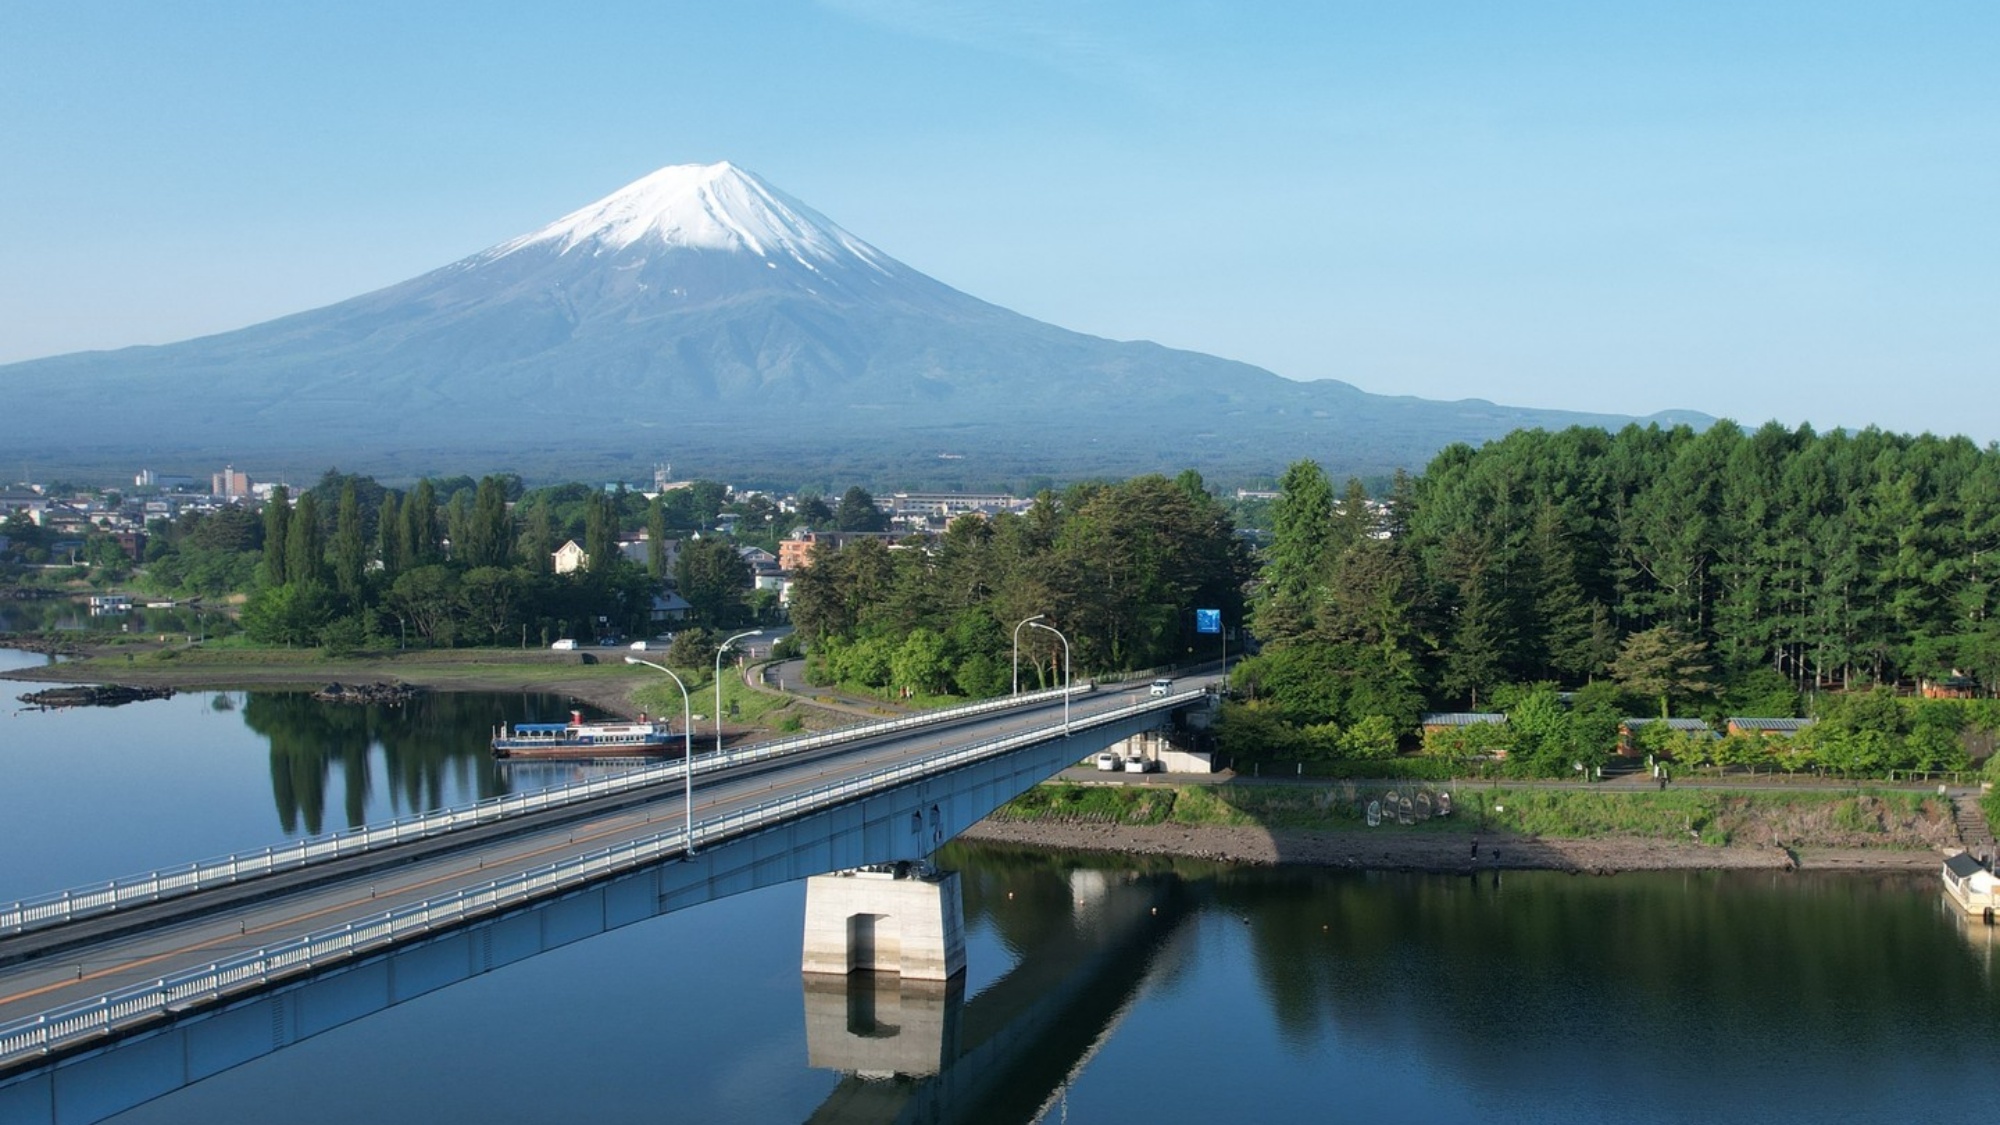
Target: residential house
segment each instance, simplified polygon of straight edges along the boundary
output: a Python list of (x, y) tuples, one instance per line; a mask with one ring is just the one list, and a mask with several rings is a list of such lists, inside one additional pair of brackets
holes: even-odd
[(1789, 737), (1813, 723), (1813, 719), (1799, 718), (1728, 717), (1725, 721), (1725, 734), (1730, 735), (1755, 735), (1767, 737)]
[(692, 610), (691, 604), (677, 592), (669, 589), (661, 589), (652, 595), (649, 617), (655, 628), (685, 622)]
[[(623, 537), (618, 541), (618, 548), (622, 557), (642, 567), (650, 566), (651, 541), (649, 533), (643, 530), (634, 535)], [(676, 570), (681, 540), (672, 538), (664, 539), (664, 575), (671, 576)]]
[(568, 540), (553, 553), (553, 569), (556, 574), (567, 574), (586, 569), (588, 565), (588, 554), (573, 540)]
[(874, 539), (888, 545), (894, 544), (902, 535), (894, 532), (814, 531), (801, 529), (779, 543), (779, 563), (786, 572), (806, 569), (810, 564), (811, 553), (818, 544), (824, 543), (837, 550), (851, 543), (867, 539)]
[(1420, 729), (1426, 734), (1455, 728), (1479, 725), (1505, 725), (1508, 717), (1500, 713), (1458, 712), (1423, 713), (1420, 719)]

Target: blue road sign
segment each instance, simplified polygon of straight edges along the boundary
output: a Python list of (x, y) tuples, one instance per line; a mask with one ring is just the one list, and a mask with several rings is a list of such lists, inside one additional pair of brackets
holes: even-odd
[(1196, 609), (1196, 629), (1199, 634), (1220, 634), (1222, 630), (1221, 614), (1219, 609)]

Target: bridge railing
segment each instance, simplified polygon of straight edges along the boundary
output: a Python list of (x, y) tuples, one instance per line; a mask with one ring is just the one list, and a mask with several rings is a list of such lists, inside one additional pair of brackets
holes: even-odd
[[(1005, 736), (944, 751), (751, 806), (717, 818), (696, 821), (692, 829), (696, 846), (709, 845), (862, 796), (899, 786), (912, 779), (963, 766), (1051, 738), (1050, 730), (1041, 730)], [(1202, 690), (1155, 698), (1072, 720), (1071, 730), (1089, 729), (1147, 713), (1175, 708), (1206, 696)]]
[[(143, 905), (515, 817), (666, 783), (680, 778), (689, 767), (675, 761), (560, 786), (504, 796), (320, 836), (50, 893), (0, 906), (0, 937), (45, 929), (139, 905)], [(810, 751), (846, 742), (1063, 697), (1061, 688), (877, 722), (871, 722), (730, 751), (694, 755), (692, 770), (698, 775)], [(1079, 685), (1075, 692), (1090, 691), (1090, 685)]]
[[(535, 899), (684, 852), (689, 834), (685, 829), (619, 844), (336, 927), (327, 928), (0, 1026), (0, 1070), (72, 1045), (100, 1038), (127, 1027), (353, 958), (446, 927), (470, 922)], [(962, 765), (1051, 738), (1046, 730), (978, 742), (832, 783), (693, 825), (696, 842), (716, 843), (897, 786), (914, 777)], [(1152, 699), (1072, 721), (1072, 730), (1102, 725), (1144, 713), (1183, 705), (1201, 692)]]

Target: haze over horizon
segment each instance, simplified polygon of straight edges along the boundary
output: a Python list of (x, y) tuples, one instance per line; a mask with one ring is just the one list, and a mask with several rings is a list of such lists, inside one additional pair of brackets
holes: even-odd
[(1460, 6), (1424, 14), (1335, 4), (1303, 17), (1206, 3), (1073, 5), (831, 0), (724, 10), (608, 5), (571, 27), (506, 13), (464, 22), (384, 5), (202, 16), (84, 3), (17, 13), (0, 53), (11, 174), (0, 176), (0, 362), (223, 332), (387, 286), (520, 234), (666, 164), (730, 160), (782, 184), (876, 247), (962, 291), (1076, 331), (1203, 351), (1300, 379), (1337, 378), (1373, 392), (1627, 414), (1682, 408), (1733, 418), (2000, 437), (2000, 405), (1977, 393), (1994, 375), (1996, 76), (2000, 13), (1894, 13), (1859, 4), (1623, 9), (1551, 4), (1528, 14)]

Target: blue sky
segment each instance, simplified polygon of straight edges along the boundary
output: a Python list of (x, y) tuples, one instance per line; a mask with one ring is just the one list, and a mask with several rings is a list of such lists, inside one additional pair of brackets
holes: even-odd
[(969, 293), (1074, 330), (1208, 351), (1300, 378), (1337, 377), (1374, 392), (1631, 413), (1686, 407), (1733, 418), (2000, 436), (2000, 8), (1975, 3), (1293, 3), (867, 0), (598, 4), (28, 4), (0, 4), (0, 361), (197, 336), (332, 302), (412, 276), (531, 229), (665, 164), (732, 159), (903, 261)]

